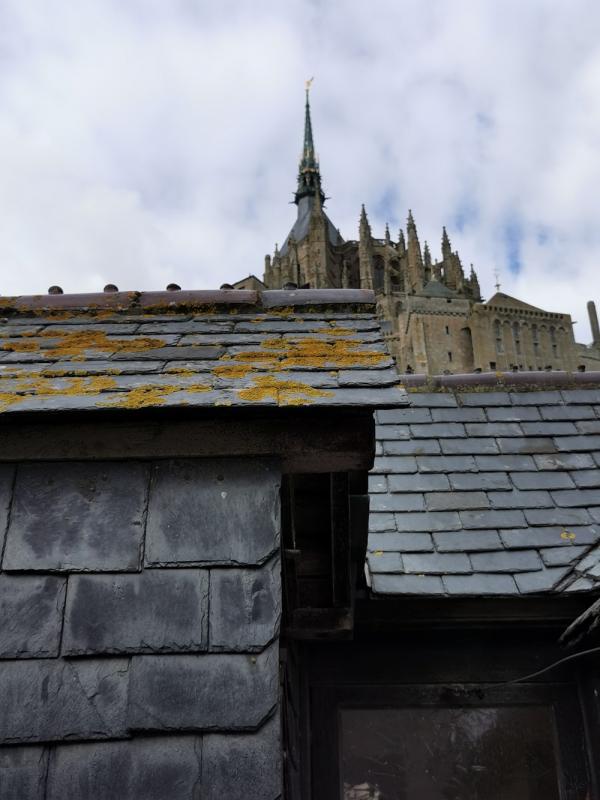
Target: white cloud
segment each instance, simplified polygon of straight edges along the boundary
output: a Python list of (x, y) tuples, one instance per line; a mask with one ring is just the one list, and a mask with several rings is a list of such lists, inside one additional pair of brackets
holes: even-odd
[[(376, 236), (381, 234), (387, 217), (395, 227), (412, 207), (422, 237), (437, 253), (443, 223), (466, 264), (473, 261), (488, 297), (493, 290), (493, 270), (500, 270), (503, 290), (551, 309), (572, 312), (580, 340), (589, 337), (584, 301), (600, 297), (600, 233), (597, 195), (600, 182), (600, 6), (593, 0), (528, 0), (453, 0), (322, 3), (307, 0), (240, 2), (127, 2), (4, 0), (0, 16), (0, 293), (40, 292), (56, 282), (69, 291), (99, 290), (109, 280), (124, 288), (160, 288), (173, 280), (186, 287), (214, 287), (252, 272), (261, 274), (264, 254), (284, 238), (294, 219), (291, 197), (302, 132), (302, 81), (314, 73), (313, 120), (331, 216), (346, 238), (356, 238), (360, 203), (365, 201)], [(507, 224), (521, 232), (519, 273), (509, 271), (506, 237)]]

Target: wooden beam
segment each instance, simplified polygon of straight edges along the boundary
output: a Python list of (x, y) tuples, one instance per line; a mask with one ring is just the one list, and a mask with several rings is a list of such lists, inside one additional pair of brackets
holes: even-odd
[(343, 408), (316, 414), (272, 414), (254, 418), (241, 418), (236, 414), (199, 418), (175, 419), (171, 416), (118, 421), (104, 417), (91, 421), (76, 417), (58, 422), (20, 422), (11, 420), (0, 425), (0, 461), (53, 460), (153, 459), (193, 457), (243, 456), (280, 458), (282, 472), (323, 472), (368, 469), (372, 466), (374, 455), (374, 425), (372, 414), (344, 413)]

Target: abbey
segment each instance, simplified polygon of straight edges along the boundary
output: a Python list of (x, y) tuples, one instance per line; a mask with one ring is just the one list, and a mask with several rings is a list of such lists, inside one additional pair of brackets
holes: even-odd
[(406, 231), (401, 229), (394, 241), (387, 226), (383, 238), (374, 237), (364, 205), (360, 214), (358, 239), (345, 240), (326, 212), (319, 163), (315, 151), (308, 88), (306, 92), (304, 137), (294, 201), (297, 207), (297, 217), (281, 248), (265, 258), (264, 282), (252, 275), (232, 285), (236, 288), (280, 288), (287, 285), (310, 288), (361, 288), (374, 290), (389, 349), (401, 371), (432, 374), (514, 370), (567, 370), (600, 369), (600, 337), (594, 303), (588, 304), (594, 340), (590, 346), (575, 343), (571, 315), (546, 311), (499, 292), (486, 302), (482, 298), (478, 279), (472, 265), (467, 273), (444, 228), (441, 241), (441, 259), (435, 261), (427, 244), (421, 247), (415, 221), (409, 210)]

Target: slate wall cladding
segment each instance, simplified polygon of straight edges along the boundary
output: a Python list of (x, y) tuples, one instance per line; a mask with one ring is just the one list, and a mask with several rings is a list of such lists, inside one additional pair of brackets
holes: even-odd
[(281, 612), (279, 474), (276, 463), (265, 459), (222, 458), (161, 461), (65, 462), (0, 465), (0, 544), (5, 539), (0, 577), (0, 798), (81, 799), (235, 798), (273, 800), (281, 795), (278, 641)]

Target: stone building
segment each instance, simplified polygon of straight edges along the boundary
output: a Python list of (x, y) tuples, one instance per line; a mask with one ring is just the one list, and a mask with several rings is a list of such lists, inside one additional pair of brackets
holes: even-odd
[[(306, 94), (304, 138), (294, 199), (297, 209), (297, 218), (281, 247), (265, 259), (264, 286), (277, 289), (287, 284), (308, 288), (364, 288), (376, 291), (378, 312), (383, 321), (388, 346), (401, 372), (434, 374), (505, 370), (554, 370), (597, 369), (600, 364), (600, 340), (595, 323), (594, 344), (587, 346), (575, 343), (571, 318), (568, 314), (545, 311), (499, 292), (486, 302), (482, 299), (479, 282), (473, 266), (466, 272), (458, 253), (453, 250), (446, 228), (442, 233), (440, 259), (435, 260), (427, 243), (421, 247), (414, 217), (409, 210), (406, 231), (400, 229), (397, 240), (393, 240), (387, 225), (383, 238), (374, 237), (364, 205), (360, 214), (358, 240), (345, 240), (326, 212), (319, 162), (315, 153), (308, 90)], [(239, 289), (261, 288), (259, 279), (252, 275), (232, 285)]]

